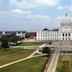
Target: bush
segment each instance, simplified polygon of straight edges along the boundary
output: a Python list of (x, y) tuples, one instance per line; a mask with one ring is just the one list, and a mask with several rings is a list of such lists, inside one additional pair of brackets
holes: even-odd
[(50, 41), (49, 44), (52, 44)]
[(46, 47), (44, 47), (42, 51), (42, 53), (50, 54), (51, 52), (50, 48)]
[(2, 48), (9, 48), (8, 41), (4, 40), (3, 42), (2, 40)]

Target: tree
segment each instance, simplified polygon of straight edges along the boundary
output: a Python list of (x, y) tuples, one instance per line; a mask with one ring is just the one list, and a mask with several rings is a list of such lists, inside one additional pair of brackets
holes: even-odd
[(26, 33), (25, 38), (29, 38), (31, 36), (27, 34)]
[(52, 44), (50, 41), (49, 44)]
[(42, 51), (42, 53), (50, 54), (51, 52), (50, 48), (46, 47), (44, 47)]
[[(6, 44), (6, 42), (8, 46), (8, 44), (11, 45), (16, 45), (18, 43), (16, 42), (21, 40), (23, 39), (19, 36), (13, 35), (3, 35), (0, 39), (0, 41), (4, 44)], [(4, 46), (5, 46), (6, 45), (4, 45)]]
[(0, 40), (1, 41), (8, 41), (8, 39), (9, 37), (5, 35), (1, 37)]
[(9, 45), (7, 40), (3, 40), (5, 41), (2, 41), (2, 48), (9, 48)]

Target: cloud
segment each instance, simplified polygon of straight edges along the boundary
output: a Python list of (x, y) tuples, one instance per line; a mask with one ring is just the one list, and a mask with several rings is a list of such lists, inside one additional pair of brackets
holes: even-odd
[(59, 6), (55, 9), (62, 11), (67, 12), (72, 12), (72, 5), (68, 5), (66, 6)]
[(16, 9), (14, 9), (10, 11), (0, 11), (0, 16), (9, 15), (18, 16), (31, 14), (32, 12), (28, 10)]
[(58, 6), (57, 9), (60, 10), (68, 9), (70, 6)]
[(13, 15), (22, 15), (31, 14), (33, 12), (26, 10), (25, 11), (20, 9), (15, 9), (9, 12)]
[(63, 6), (59, 6), (55, 9), (59, 10), (63, 10), (65, 8)]
[(0, 16), (8, 15), (10, 13), (7, 11), (0, 11)]
[(20, 30), (33, 31), (37, 31), (41, 30), (46, 27), (49, 28), (57, 28), (58, 27), (58, 23), (57, 25), (55, 17), (53, 17), (45, 15), (36, 15), (28, 14), (24, 16), (25, 15), (21, 15), (16, 17), (17, 16), (12, 16), (12, 14), (8, 15), (10, 16), (6, 15), (5, 17), (5, 15), (2, 17), (0, 17), (0, 23), (1, 29), (0, 30)]
[(38, 7), (51, 6), (55, 6), (59, 4), (60, 2), (60, 0), (10, 0), (10, 4), (15, 7), (17, 8), (28, 9)]
[(35, 15), (29, 14), (31, 15), (27, 15), (26, 18), (28, 19), (32, 19), (41, 20), (39, 19), (47, 20), (47, 22), (50, 18), (50, 16), (44, 15)]
[(70, 5), (69, 8), (70, 12), (72, 12), (72, 5)]
[(21, 14), (25, 14), (27, 12), (25, 12), (20, 9), (15, 9), (10, 12), (12, 13)]

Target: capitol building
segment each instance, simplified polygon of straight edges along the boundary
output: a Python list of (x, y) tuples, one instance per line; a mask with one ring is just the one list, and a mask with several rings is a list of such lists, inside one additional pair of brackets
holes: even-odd
[(65, 15), (62, 19), (60, 23), (60, 28), (58, 29), (51, 30), (45, 29), (41, 31), (37, 32), (37, 36), (36, 37), (37, 41), (45, 42), (50, 41), (71, 41), (72, 39), (72, 22), (70, 18), (69, 18), (67, 14), (65, 14)]

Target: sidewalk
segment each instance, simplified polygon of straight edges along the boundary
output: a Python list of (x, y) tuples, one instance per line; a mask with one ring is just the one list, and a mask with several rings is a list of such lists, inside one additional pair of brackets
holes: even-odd
[(53, 54), (52, 59), (49, 66), (47, 70), (47, 72), (55, 72), (58, 60), (60, 52), (60, 51), (56, 49), (55, 53)]

